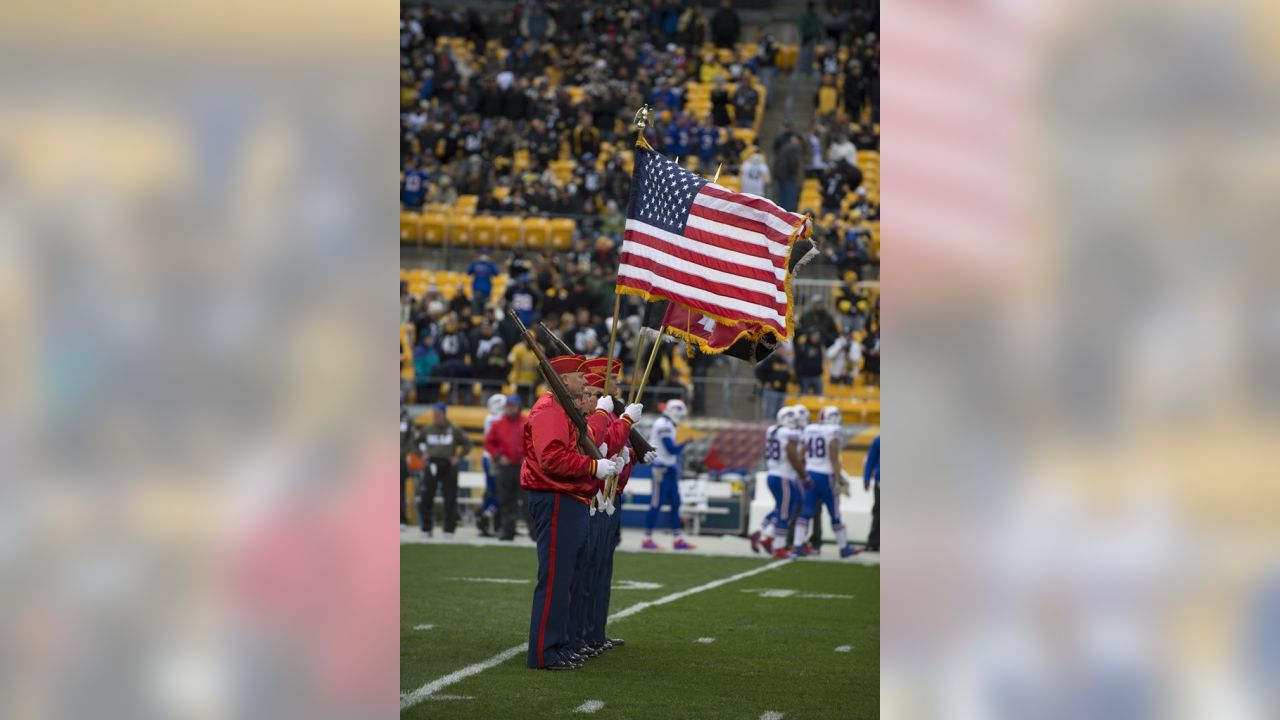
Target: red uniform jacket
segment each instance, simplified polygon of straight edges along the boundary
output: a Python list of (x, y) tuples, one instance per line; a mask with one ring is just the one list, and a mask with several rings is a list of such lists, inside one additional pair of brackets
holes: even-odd
[(488, 433), (484, 439), (484, 448), (494, 460), (502, 456), (509, 462), (516, 464), (520, 463), (524, 456), (524, 433), (528, 418), (522, 415), (512, 419), (504, 415), (493, 422)]
[[(607, 443), (610, 456), (617, 454), (623, 446), (629, 446), (629, 436), (632, 424), (629, 418), (616, 416), (601, 409), (598, 409), (587, 418), (588, 429), (595, 444)], [(618, 493), (622, 491), (631, 473), (631, 469), (637, 459), (633, 456), (619, 476), (618, 485)]]
[(528, 416), (523, 435), (523, 450), (525, 461), (522, 466), (519, 485), (525, 490), (557, 492), (566, 494), (588, 505), (601, 484), (595, 477), (596, 462), (577, 450), (578, 434), (568, 416), (550, 392), (543, 394), (534, 404)]

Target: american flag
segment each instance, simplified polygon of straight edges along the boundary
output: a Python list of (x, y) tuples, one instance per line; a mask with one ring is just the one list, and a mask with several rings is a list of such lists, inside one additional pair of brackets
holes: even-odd
[(636, 147), (632, 189), (618, 273), (618, 291), (652, 300), (672, 300), (728, 325), (749, 324), (756, 327), (755, 335), (770, 331), (781, 339), (790, 339), (792, 322), (788, 310), (788, 260), (795, 240), (809, 234), (808, 218), (782, 210), (772, 202), (759, 196), (733, 192), (686, 170), (644, 146)]

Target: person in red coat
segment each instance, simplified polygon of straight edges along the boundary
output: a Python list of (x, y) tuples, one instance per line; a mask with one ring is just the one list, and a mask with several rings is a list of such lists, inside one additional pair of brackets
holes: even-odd
[[(572, 651), (570, 632), (570, 593), (576, 570), (583, 565), (589, 514), (588, 505), (605, 478), (621, 469), (621, 464), (609, 459), (594, 460), (577, 450), (578, 433), (566, 412), (549, 391), (533, 404), (525, 425), (520, 486), (529, 493), (529, 510), (533, 520), (539, 565), (531, 612), (528, 658), (528, 667), (552, 670), (572, 670), (580, 668), (583, 657)], [(582, 355), (566, 355), (550, 359), (551, 367), (560, 375), (571, 395), (582, 393)]]
[[(513, 541), (517, 518), (528, 517), (528, 505), (527, 494), (520, 489), (519, 482), (524, 456), (524, 430), (528, 419), (522, 415), (519, 396), (513, 394), (507, 398), (503, 415), (493, 421), (484, 439), (484, 447), (494, 465), (498, 495), (498, 515), (497, 528), (500, 541)], [(533, 525), (531, 520), (529, 524), (531, 536)]]

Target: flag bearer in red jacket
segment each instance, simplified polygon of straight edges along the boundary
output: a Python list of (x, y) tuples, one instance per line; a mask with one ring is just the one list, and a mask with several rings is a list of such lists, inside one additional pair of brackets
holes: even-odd
[[(529, 510), (533, 519), (539, 566), (531, 613), (528, 667), (555, 670), (573, 670), (581, 667), (582, 657), (572, 652), (570, 632), (570, 592), (576, 569), (581, 565), (588, 529), (588, 506), (603, 480), (621, 468), (610, 459), (595, 461), (578, 451), (576, 430), (565, 411), (549, 391), (535, 402), (527, 418), (523, 445), (525, 460), (521, 469), (520, 486), (529, 493)], [(582, 393), (582, 355), (566, 355), (550, 359), (552, 369), (561, 376), (571, 394)]]

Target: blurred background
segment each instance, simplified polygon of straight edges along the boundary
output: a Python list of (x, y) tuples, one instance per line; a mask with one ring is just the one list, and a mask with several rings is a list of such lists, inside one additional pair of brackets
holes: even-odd
[(1269, 224), (1274, 208), (1277, 13), (1271, 3), (1133, 2), (937, 4), (905, 1), (884, 5), (883, 273), (883, 336), (894, 361), (883, 375), (888, 435), (882, 602), (882, 709), (890, 717), (1268, 718), (1280, 716), (1280, 469), (1275, 232)]
[[(0, 678), (0, 713), (6, 717), (389, 717), (395, 711), (397, 598), (388, 359), (393, 267), (410, 286), (465, 269), (461, 252), (434, 263), (423, 219), (392, 245), (394, 149), (388, 135), (407, 98), (402, 25), (398, 91), (391, 86), (393, 7), (381, 3), (161, 4), (134, 1), (103, 6), (80, 2), (6, 7), (0, 90)], [(891, 289), (883, 308), (896, 363), (876, 386), (892, 392), (886, 556), (883, 560), (882, 712), (891, 717), (1276, 717), (1280, 712), (1280, 475), (1276, 246), (1268, 219), (1275, 171), (1276, 8), (1263, 2), (979, 2), (947, 5), (906, 0), (885, 5), (880, 31), (888, 67), (880, 195), (888, 198), (881, 278)], [(817, 112), (824, 82), (817, 73), (795, 78), (791, 112)], [(800, 58), (799, 18), (788, 15), (764, 27)], [(796, 73), (782, 65), (765, 92), (782, 102)], [(769, 163), (769, 99), (754, 133)], [(743, 3), (743, 44), (759, 43)]]

